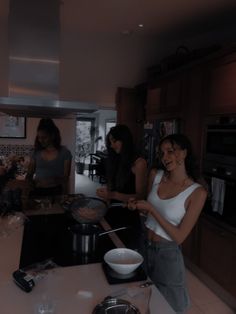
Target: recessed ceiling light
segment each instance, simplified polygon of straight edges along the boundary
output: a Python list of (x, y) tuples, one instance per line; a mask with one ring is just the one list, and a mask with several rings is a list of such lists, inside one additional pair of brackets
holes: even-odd
[(143, 28), (145, 26), (141, 23), (137, 26), (139, 26), (139, 28)]

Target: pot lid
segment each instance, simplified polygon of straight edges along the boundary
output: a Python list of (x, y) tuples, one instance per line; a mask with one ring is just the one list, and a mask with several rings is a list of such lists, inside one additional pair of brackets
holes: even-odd
[(141, 314), (139, 310), (132, 304), (129, 302), (125, 300), (114, 298), (113, 298), (108, 297), (104, 299), (104, 301), (96, 306), (92, 314)]

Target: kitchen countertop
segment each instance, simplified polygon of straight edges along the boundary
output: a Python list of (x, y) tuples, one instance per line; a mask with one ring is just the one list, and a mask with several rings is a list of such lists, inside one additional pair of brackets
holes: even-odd
[[(129, 294), (120, 296), (120, 298), (129, 300), (139, 308), (142, 314), (145, 314), (147, 298), (147, 294), (151, 288), (150, 314), (162, 313), (163, 314), (171, 314), (175, 313), (154, 285), (149, 288), (137, 288), (141, 282), (136, 282), (121, 284), (109, 285), (103, 272), (101, 263), (67, 267), (61, 267), (48, 271), (46, 276), (38, 282), (30, 293), (23, 292), (13, 281), (12, 276), (13, 271), (17, 270), (19, 265), (21, 246), (23, 235), (23, 227), (20, 227), (9, 236), (0, 238), (0, 249), (1, 253), (0, 266), (0, 308), (2, 314), (27, 314), (34, 313), (34, 309), (36, 304), (41, 302), (45, 296), (54, 302), (56, 309), (55, 314), (90, 314), (96, 305), (113, 292), (128, 288)], [(118, 246), (123, 246), (116, 238)], [(132, 292), (135, 296), (131, 297)]]

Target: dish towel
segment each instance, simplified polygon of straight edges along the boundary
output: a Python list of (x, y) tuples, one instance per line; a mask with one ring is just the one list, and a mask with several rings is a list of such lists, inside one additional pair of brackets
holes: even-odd
[(221, 216), (223, 213), (224, 206), (225, 190), (225, 181), (221, 179), (213, 177), (212, 177), (211, 181), (212, 199), (211, 203), (212, 205), (212, 209), (214, 212), (218, 212)]

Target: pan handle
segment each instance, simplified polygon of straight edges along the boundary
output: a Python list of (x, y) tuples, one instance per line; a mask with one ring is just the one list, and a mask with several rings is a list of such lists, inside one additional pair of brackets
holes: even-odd
[(121, 227), (113, 229), (109, 229), (109, 230), (102, 232), (101, 232), (98, 234), (99, 236), (111, 233), (112, 232), (113, 232), (126, 229), (130, 227), (124, 226), (126, 227)]
[(125, 207), (128, 205), (126, 203), (122, 202), (115, 202), (108, 205), (109, 208), (114, 207)]

